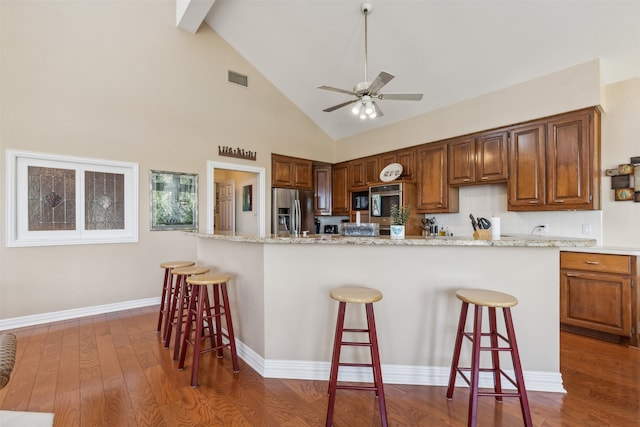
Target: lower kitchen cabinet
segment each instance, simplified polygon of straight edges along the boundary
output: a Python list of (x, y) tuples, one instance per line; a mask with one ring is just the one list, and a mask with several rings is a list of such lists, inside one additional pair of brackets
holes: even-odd
[(613, 339), (637, 347), (639, 343), (638, 325), (639, 319), (638, 313), (639, 297), (637, 286), (638, 262), (637, 256), (571, 252), (561, 252), (560, 265), (560, 320), (562, 329), (608, 339)]

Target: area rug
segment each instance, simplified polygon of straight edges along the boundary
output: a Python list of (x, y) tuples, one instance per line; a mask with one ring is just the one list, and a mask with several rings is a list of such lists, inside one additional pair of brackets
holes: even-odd
[(53, 427), (54, 413), (30, 412), (0, 410), (0, 426), (5, 427)]

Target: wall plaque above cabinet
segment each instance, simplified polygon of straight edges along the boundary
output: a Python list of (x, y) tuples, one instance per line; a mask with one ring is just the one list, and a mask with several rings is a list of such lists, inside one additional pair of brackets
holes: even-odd
[(219, 146), (219, 155), (222, 156), (238, 158), (256, 161), (257, 153), (258, 152), (246, 150), (240, 148), (236, 148), (226, 147)]

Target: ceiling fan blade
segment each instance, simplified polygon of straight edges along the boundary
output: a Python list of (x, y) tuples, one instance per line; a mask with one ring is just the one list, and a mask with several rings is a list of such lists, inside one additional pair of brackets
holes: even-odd
[(423, 94), (415, 93), (411, 94), (379, 94), (378, 97), (379, 99), (398, 100), (409, 100), (418, 101), (422, 99), (423, 98)]
[(382, 71), (374, 80), (369, 87), (367, 91), (371, 94), (377, 94), (379, 90), (395, 77), (393, 75)]
[(360, 99), (355, 99), (353, 100), (347, 101), (325, 109), (322, 111), (327, 112), (331, 112), (338, 109), (350, 104), (357, 102)]
[(357, 95), (355, 92), (348, 90), (332, 87), (322, 85), (324, 86), (319, 86), (318, 89), (320, 89), (332, 91), (357, 96)]

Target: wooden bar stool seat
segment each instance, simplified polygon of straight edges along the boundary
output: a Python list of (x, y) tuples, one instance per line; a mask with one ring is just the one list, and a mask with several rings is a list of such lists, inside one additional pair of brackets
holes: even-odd
[(168, 348), (171, 340), (171, 336), (174, 328), (176, 333), (175, 335), (173, 361), (177, 361), (178, 359), (185, 317), (185, 311), (188, 305), (190, 290), (185, 278), (194, 275), (203, 274), (209, 272), (209, 268), (201, 266), (193, 265), (192, 266), (173, 268), (172, 273), (176, 278), (174, 291), (170, 306), (168, 320), (169, 320), (164, 343), (165, 348)]
[[(382, 293), (375, 289), (359, 286), (343, 286), (330, 290), (330, 297), (339, 302), (338, 312), (328, 391), (329, 396), (326, 423), (327, 427), (332, 426), (336, 394), (337, 389), (374, 391), (378, 398), (381, 421), (383, 426), (387, 426), (387, 419), (386, 408), (376, 330), (373, 308), (373, 303), (382, 300)], [(360, 367), (371, 367), (373, 372), (373, 385), (357, 385), (337, 384), (339, 366)], [(346, 307), (348, 303), (355, 304), (365, 304), (367, 323), (367, 329), (345, 328), (344, 324)], [(371, 356), (371, 363), (356, 363), (340, 362), (340, 355), (342, 346), (364, 346), (369, 347)], [(343, 341), (343, 332), (354, 333), (366, 333), (368, 337), (368, 342)]]
[(174, 268), (183, 267), (195, 265), (195, 262), (191, 261), (168, 261), (160, 264), (160, 267), (164, 269), (164, 278), (157, 326), (157, 332), (161, 334), (164, 343), (167, 328), (168, 320), (167, 322), (170, 303), (174, 287), (173, 282), (173, 276), (170, 271)]
[[(228, 347), (230, 350), (234, 373), (239, 372), (239, 368), (231, 313), (228, 295), (227, 286), (231, 276), (218, 273), (208, 273), (188, 277), (187, 282), (192, 288), (188, 306), (185, 333), (182, 342), (178, 368), (183, 370), (185, 362), (188, 343), (193, 346), (193, 353), (191, 387), (197, 387), (200, 356), (204, 353), (216, 351), (218, 358), (223, 358), (223, 348)], [(213, 313), (209, 302), (208, 286), (213, 286)], [(212, 346), (203, 349), (203, 344), (208, 337)], [(226, 319), (226, 334), (222, 328), (222, 316)], [(204, 330), (208, 328), (208, 333), (205, 334)], [(222, 341), (224, 337), (227, 342)]]
[[(524, 426), (532, 426), (532, 422), (516, 340), (515, 332), (510, 309), (519, 303), (516, 298), (508, 294), (496, 291), (477, 289), (465, 289), (456, 291), (456, 296), (462, 303), (447, 393), (447, 398), (452, 399), (454, 390), (456, 375), (459, 374), (470, 387), (468, 422), (468, 426), (475, 426), (477, 419), (478, 396), (492, 396), (498, 401), (502, 401), (502, 397), (519, 397)], [(471, 363), (470, 367), (459, 367), (459, 361), (463, 338), (468, 339), (472, 344)], [(479, 391), (479, 372), (492, 372), (494, 387), (492, 391)], [(500, 366), (500, 352), (510, 352), (515, 379), (508, 375)], [(473, 332), (465, 332), (465, 326), (469, 304), (473, 304), (475, 308), (474, 315)], [(490, 351), (492, 364), (491, 368), (480, 368), (480, 351)], [(506, 336), (497, 330), (496, 311), (497, 307), (503, 311)], [(482, 332), (482, 307), (488, 307), (489, 332)], [(515, 387), (515, 391), (503, 391), (501, 382), (502, 376), (506, 379)], [(482, 337), (489, 337), (489, 346), (482, 345)]]

